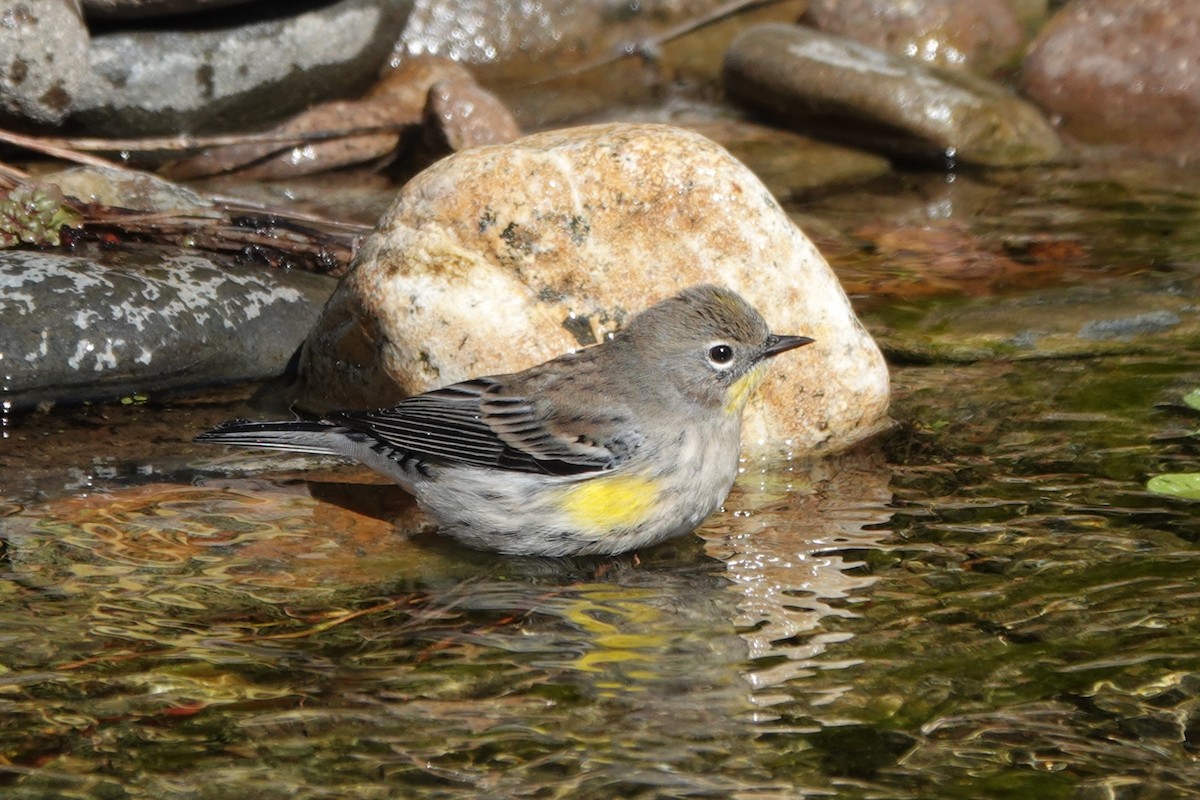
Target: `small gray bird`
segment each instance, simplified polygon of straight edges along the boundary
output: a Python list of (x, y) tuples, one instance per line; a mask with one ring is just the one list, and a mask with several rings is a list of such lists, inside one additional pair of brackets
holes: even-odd
[(689, 532), (724, 502), (737, 474), (743, 409), (773, 356), (811, 342), (809, 337), (771, 334), (761, 315), (735, 291), (699, 284), (642, 312), (605, 342), (516, 373), (467, 380), (406, 399), (387, 409), (335, 412), (318, 421), (228, 422), (196, 437), (196, 441), (347, 457), (391, 477), (439, 521), (439, 530), (472, 547), (512, 554), (551, 556), (622, 553)]

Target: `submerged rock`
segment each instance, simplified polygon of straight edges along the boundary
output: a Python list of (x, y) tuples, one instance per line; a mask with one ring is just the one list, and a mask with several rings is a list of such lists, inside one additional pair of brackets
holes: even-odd
[(1172, 154), (1180, 150), (1200, 156), (1200, 26), (1200, 4), (1192, 0), (1145, 0), (1133, 4), (1125, 0), (1076, 0), (1057, 14), (1035, 41), (1024, 64), (1023, 82), (1029, 95), (1058, 118), (1065, 132), (1085, 142), (1128, 144), (1145, 151)]
[(839, 449), (878, 430), (886, 421), (889, 377), (878, 348), (856, 319), (845, 295), (826, 262), (780, 208), (761, 182), (723, 149), (697, 134), (666, 126), (610, 124), (536, 134), (506, 145), (464, 151), (437, 163), (410, 181), (360, 252), (308, 338), (301, 361), (302, 404), (318, 409), (387, 405), (404, 396), (477, 375), (516, 371), (601, 339), (631, 315), (689, 285), (706, 281), (729, 285), (758, 307), (774, 330), (812, 336), (817, 342), (775, 369), (747, 414), (746, 441), (778, 447), (787, 439), (796, 452)]
[(926, 159), (954, 158), (964, 162), (992, 166), (1015, 166), (1041, 163), (1056, 158), (1062, 147), (1057, 135), (1038, 110), (999, 85), (973, 75), (934, 68), (902, 56), (891, 55), (850, 40), (797, 26), (766, 25), (747, 30), (730, 46), (725, 63), (726, 88), (731, 97), (802, 132), (815, 132), (841, 142), (860, 144), (900, 157)]
[(333, 285), (329, 279), (309, 274), (220, 265), (195, 254), (137, 256), (123, 251), (120, 266), (96, 259), (47, 253), (0, 250), (0, 396), (9, 408), (108, 399), (128, 394), (272, 377), (282, 373), (306, 334)]
[(993, 359), (1024, 359), (1082, 357), (1165, 351), (1185, 353), (1200, 346), (1200, 309), (1194, 301), (1200, 294), (1200, 278), (1195, 275), (1147, 272), (1133, 278), (1092, 282), (1085, 285), (1036, 290), (1009, 296), (995, 296), (931, 303), (919, 310), (912, 306), (867, 316), (887, 352), (905, 359), (926, 362), (965, 362)]

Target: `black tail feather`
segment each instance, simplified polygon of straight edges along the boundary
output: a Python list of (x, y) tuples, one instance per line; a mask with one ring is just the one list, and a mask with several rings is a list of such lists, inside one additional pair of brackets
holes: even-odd
[(241, 419), (235, 419), (223, 423), (195, 437), (193, 441), (245, 447), (256, 447), (320, 455), (345, 455), (345, 445), (339, 446), (344, 440), (344, 430), (328, 422), (299, 420), (258, 422)]

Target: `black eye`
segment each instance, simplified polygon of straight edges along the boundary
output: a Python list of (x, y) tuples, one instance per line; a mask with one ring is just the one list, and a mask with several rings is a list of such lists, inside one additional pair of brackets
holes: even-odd
[(708, 351), (708, 360), (715, 366), (721, 367), (729, 365), (733, 361), (734, 355), (732, 347), (726, 344), (715, 344)]

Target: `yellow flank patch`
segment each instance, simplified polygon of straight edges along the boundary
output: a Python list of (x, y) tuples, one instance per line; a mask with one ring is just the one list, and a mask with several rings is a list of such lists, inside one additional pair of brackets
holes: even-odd
[(765, 365), (760, 365), (755, 367), (732, 384), (729, 389), (724, 407), (725, 412), (731, 414), (741, 413), (750, 397), (761, 382), (765, 373)]
[(643, 522), (654, 510), (658, 495), (658, 483), (646, 477), (618, 476), (594, 479), (568, 487), (564, 499), (564, 509), (577, 527), (602, 531), (634, 527)]

